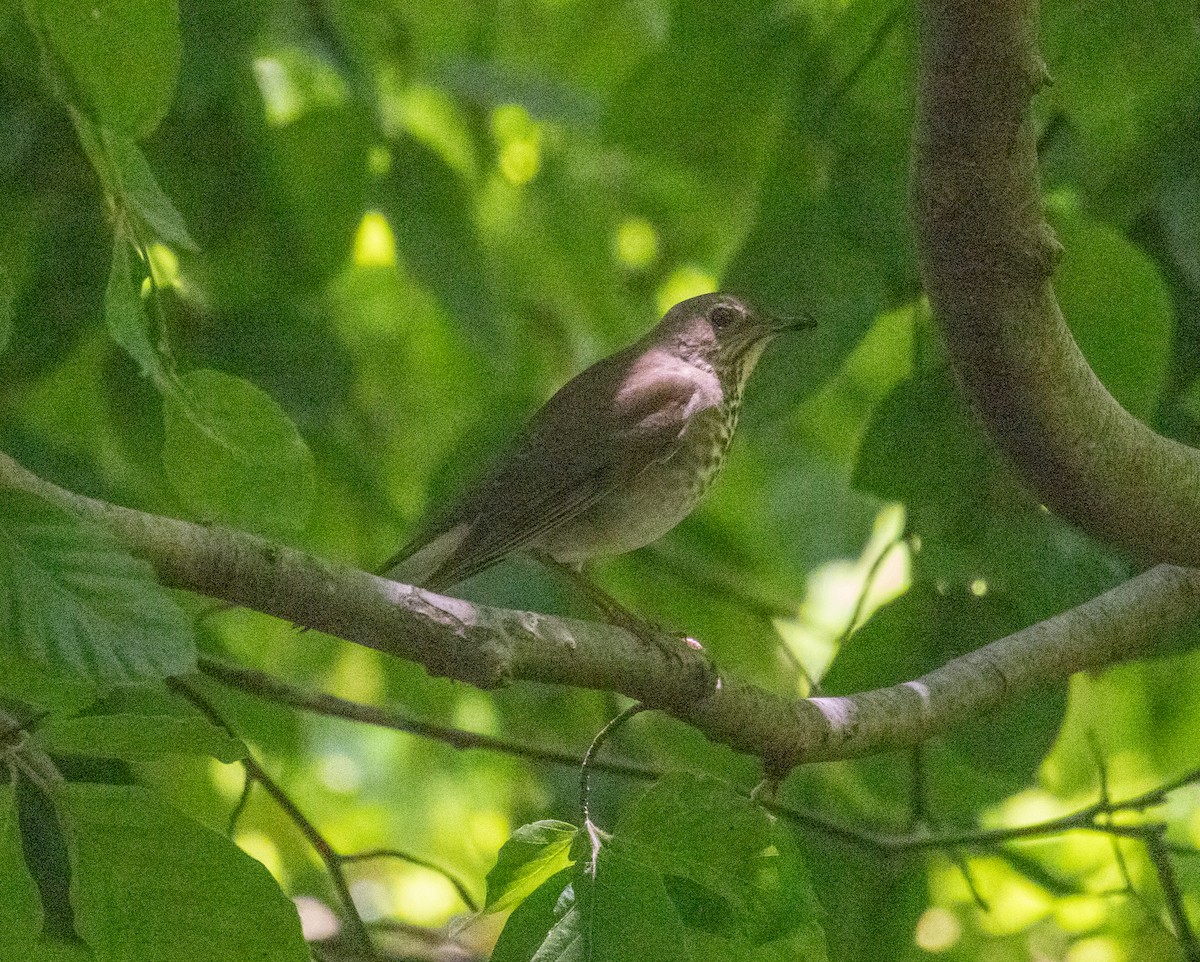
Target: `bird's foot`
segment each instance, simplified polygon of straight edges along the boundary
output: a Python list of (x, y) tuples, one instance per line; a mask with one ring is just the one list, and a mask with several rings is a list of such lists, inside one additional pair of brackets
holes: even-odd
[[(715, 666), (698, 640), (645, 619), (630, 610), (578, 569), (540, 554), (539, 559), (553, 568), (579, 589), (607, 622), (623, 629), (676, 664), (699, 668), (698, 689), (706, 695), (720, 688), (720, 679)], [(701, 654), (699, 659), (694, 657), (695, 653)]]
[(672, 631), (660, 625), (646, 620), (618, 605), (616, 609), (607, 610), (603, 613), (606, 620), (630, 633), (650, 649), (660, 653), (673, 664), (690, 669), (696, 673), (696, 698), (707, 696), (721, 689), (721, 680), (716, 667), (700, 642), (693, 637)]

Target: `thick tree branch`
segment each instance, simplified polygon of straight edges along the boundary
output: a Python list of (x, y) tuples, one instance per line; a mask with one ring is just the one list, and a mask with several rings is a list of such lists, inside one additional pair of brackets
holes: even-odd
[(990, 433), (1043, 503), (1102, 539), (1151, 560), (1200, 566), (1200, 452), (1160, 436), (1125, 411), (1100, 383), (1072, 339), (1049, 283), (1060, 249), (1043, 217), (1038, 183), (1035, 132), (1029, 102), (1050, 77), (1036, 49), (1037, 9), (1035, 0), (925, 0), (921, 5), (921, 67), (913, 162), (913, 206), (924, 283), (960, 383)]
[(552, 616), (479, 606), (336, 566), (231, 529), (210, 528), (122, 508), (73, 494), (34, 476), (0, 453), (0, 485), (30, 491), (106, 529), (155, 568), (164, 585), (218, 598), (306, 625), (423, 665), (429, 672), (490, 688), (516, 679), (616, 691), (691, 724), (713, 740), (761, 758), (770, 772), (779, 776), (798, 764), (859, 756), (917, 744), (1041, 685), (1059, 682), (1080, 670), (1095, 670), (1141, 654), (1200, 614), (1200, 572), (1161, 565), (1078, 607), (956, 659), (917, 680), (848, 697), (790, 699), (744, 683), (725, 681), (712, 690), (704, 659), (682, 650), (672, 659), (619, 628)]

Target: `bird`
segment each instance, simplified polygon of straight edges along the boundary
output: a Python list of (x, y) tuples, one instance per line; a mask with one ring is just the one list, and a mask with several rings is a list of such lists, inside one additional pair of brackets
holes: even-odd
[(737, 424), (746, 383), (768, 343), (783, 332), (813, 326), (809, 318), (774, 318), (734, 295), (718, 291), (678, 302), (642, 339), (584, 369), (554, 394), (492, 465), (473, 484), (417, 528), (416, 535), (378, 570), (382, 577), (441, 593), (517, 552), (530, 553), (576, 570), (594, 559), (627, 553), (658, 540), (695, 509), (723, 467)]

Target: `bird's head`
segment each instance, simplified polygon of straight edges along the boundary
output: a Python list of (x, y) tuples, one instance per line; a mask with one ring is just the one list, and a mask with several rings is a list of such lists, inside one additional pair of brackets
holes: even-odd
[(780, 333), (815, 326), (808, 316), (780, 318), (764, 313), (737, 296), (719, 292), (702, 295), (685, 300), (672, 307), (652, 334), (669, 341), (686, 357), (710, 365), (725, 385), (734, 386), (740, 392), (767, 344)]

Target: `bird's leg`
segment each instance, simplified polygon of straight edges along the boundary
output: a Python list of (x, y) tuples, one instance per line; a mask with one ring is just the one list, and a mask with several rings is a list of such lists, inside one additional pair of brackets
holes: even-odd
[(643, 642), (675, 660), (679, 660), (683, 646), (703, 654), (703, 647), (693, 638), (669, 631), (661, 626), (647, 621), (631, 611), (584, 573), (582, 567), (561, 562), (539, 551), (536, 555), (537, 560), (556, 571), (581, 592), (600, 613), (605, 620), (628, 631)]

